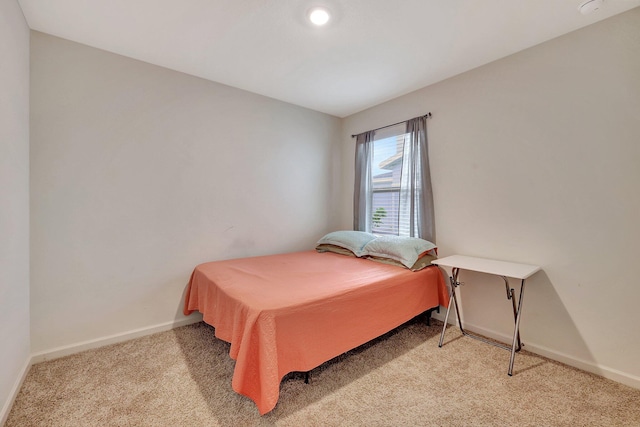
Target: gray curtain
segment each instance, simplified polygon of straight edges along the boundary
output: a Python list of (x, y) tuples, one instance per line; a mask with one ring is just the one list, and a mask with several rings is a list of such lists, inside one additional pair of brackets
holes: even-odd
[(355, 167), (354, 213), (354, 230), (361, 231), (371, 232), (371, 224), (368, 218), (371, 218), (372, 195), (372, 168), (374, 131), (370, 131), (357, 135), (356, 142)]
[(435, 226), (432, 188), (430, 174), (426, 125), (426, 117), (419, 117), (407, 121), (406, 130), (408, 137), (404, 144), (403, 163), (401, 182), (400, 203), (400, 215), (408, 217), (409, 230), (401, 230), (401, 234), (422, 238), (435, 243)]

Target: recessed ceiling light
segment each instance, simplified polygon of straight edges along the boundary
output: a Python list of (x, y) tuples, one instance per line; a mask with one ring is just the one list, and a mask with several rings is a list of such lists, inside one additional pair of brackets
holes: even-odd
[(317, 7), (310, 10), (308, 17), (310, 21), (317, 26), (322, 26), (328, 23), (330, 16), (329, 12), (326, 8)]

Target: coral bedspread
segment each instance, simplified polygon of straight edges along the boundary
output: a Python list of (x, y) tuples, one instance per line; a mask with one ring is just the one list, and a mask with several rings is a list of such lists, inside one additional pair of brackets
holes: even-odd
[(278, 401), (280, 382), (285, 374), (295, 371), (308, 371), (339, 355), (387, 332), (426, 310), (441, 305), (448, 306), (448, 292), (441, 273), (437, 267), (429, 267), (417, 272), (368, 260), (330, 253), (302, 252), (204, 263), (196, 267), (189, 281), (183, 313), (189, 314), (196, 310), (202, 313), (205, 322), (213, 326), (217, 337), (231, 343), (230, 355), (236, 362), (232, 383), (235, 391), (254, 400), (261, 415), (271, 411)]

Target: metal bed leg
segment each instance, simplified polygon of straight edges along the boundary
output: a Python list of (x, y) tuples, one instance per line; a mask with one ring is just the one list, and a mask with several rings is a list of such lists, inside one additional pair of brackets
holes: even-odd
[(423, 314), (425, 317), (425, 321), (427, 326), (431, 326), (431, 322), (430, 322), (432, 315), (433, 312), (435, 311), (439, 313), (439, 306), (428, 309)]

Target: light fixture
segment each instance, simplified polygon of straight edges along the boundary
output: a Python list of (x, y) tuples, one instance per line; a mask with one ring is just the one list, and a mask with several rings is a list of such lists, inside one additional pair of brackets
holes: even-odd
[(599, 9), (602, 5), (604, 0), (587, 0), (579, 5), (578, 9), (583, 15), (589, 14)]
[(311, 9), (308, 15), (309, 20), (316, 26), (323, 26), (327, 24), (330, 18), (329, 11), (325, 8), (320, 7), (316, 7)]

